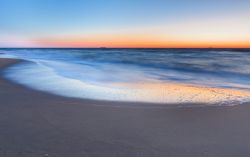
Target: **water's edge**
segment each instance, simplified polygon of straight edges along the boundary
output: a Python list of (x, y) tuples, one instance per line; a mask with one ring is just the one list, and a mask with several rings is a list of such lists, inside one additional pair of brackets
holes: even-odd
[[(175, 70), (172, 68), (166, 70), (155, 67), (151, 64), (151, 67), (128, 64), (106, 63), (97, 62), (95, 57), (91, 62), (85, 59), (78, 58), (83, 54), (71, 49), (69, 53), (59, 52), (59, 50), (52, 51), (36, 50), (35, 52), (28, 50), (11, 50), (6, 53), (1, 52), (1, 56), (13, 58), (23, 59), (27, 61), (14, 65), (8, 68), (4, 71), (4, 77), (15, 82), (26, 86), (30, 88), (66, 97), (85, 99), (90, 99), (104, 101), (129, 102), (163, 104), (186, 104), (229, 105), (235, 105), (244, 103), (250, 101), (250, 91), (244, 89), (248, 89), (248, 75), (242, 73), (244, 69), (239, 70), (237, 75), (231, 72), (230, 77), (225, 77), (230, 73), (224, 71), (223, 75), (218, 74), (222, 79), (217, 81), (215, 76), (213, 81), (209, 80), (207, 71), (199, 74), (196, 81), (203, 78), (208, 80), (201, 84), (195, 82), (183, 81), (177, 79), (171, 80), (173, 77), (187, 79), (192, 81), (197, 72), (193, 68), (192, 77), (186, 74), (192, 74), (189, 72), (182, 72), (177, 69)], [(192, 61), (198, 61), (200, 66), (210, 62), (204, 61), (194, 60), (192, 55)], [(179, 61), (186, 62), (190, 59), (190, 53), (187, 58), (182, 59), (178, 57)], [(226, 83), (233, 88), (229, 88), (222, 83)], [(109, 56), (116, 55), (112, 52), (111, 54), (104, 54)], [(230, 82), (223, 82), (223, 79), (228, 79)], [(233, 54), (227, 52), (222, 56)], [(229, 65), (228, 60), (223, 61)], [(183, 58), (187, 54), (181, 54)], [(181, 55), (176, 52), (176, 56)], [(127, 57), (132, 58), (125, 55), (123, 59)], [(169, 55), (164, 53), (161, 55)], [(182, 65), (184, 69), (186, 65)], [(168, 78), (168, 80), (160, 78)], [(236, 82), (241, 83), (244, 83), (241, 85)], [(145, 59), (151, 56), (146, 56)], [(237, 81), (234, 83), (230, 81)], [(143, 54), (145, 52), (139, 52)], [(209, 55), (215, 55), (214, 53)], [(160, 64), (165, 65), (165, 63)]]

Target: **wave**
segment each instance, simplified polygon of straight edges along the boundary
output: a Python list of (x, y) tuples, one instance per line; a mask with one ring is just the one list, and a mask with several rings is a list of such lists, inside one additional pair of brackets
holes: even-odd
[[(142, 74), (135, 74), (136, 80), (132, 81), (134, 76), (130, 77), (130, 73), (124, 73), (123, 77), (119, 76), (125, 80), (120, 81), (119, 78), (112, 78), (112, 82), (106, 78), (102, 78), (103, 75), (96, 71), (96, 69), (87, 65), (85, 68), (72, 65), (59, 62), (49, 61), (40, 61), (38, 62), (25, 62), (9, 68), (5, 71), (5, 77), (19, 83), (38, 90), (44, 91), (63, 96), (77, 98), (85, 98), (99, 100), (121, 101), (136, 102), (143, 102), (167, 104), (178, 103), (192, 103), (223, 104), (237, 104), (249, 101), (250, 93), (234, 90), (215, 88), (202, 87), (184, 84), (177, 84), (173, 82), (157, 81), (150, 80)], [(67, 74), (65, 68), (80, 73), (79, 76), (74, 76)], [(65, 70), (63, 72), (55, 71), (55, 68), (50, 68), (51, 65), (60, 67)], [(112, 77), (112, 72), (109, 73)], [(105, 76), (110, 76), (107, 73)], [(84, 78), (83, 75), (87, 75)]]
[(6, 78), (35, 89), (44, 91), (63, 96), (79, 98), (118, 101), (128, 101), (158, 103), (210, 103), (225, 104), (240, 103), (248, 101), (250, 88), (249, 81), (250, 75), (248, 53), (244, 51), (240, 52), (217, 50), (185, 50), (180, 49), (176, 50), (166, 49), (161, 50), (153, 49), (113, 49), (111, 50), (89, 49), (15, 49), (0, 50), (1, 55), (8, 57), (28, 60), (30, 62), (24, 62), (9, 68), (5, 72)]

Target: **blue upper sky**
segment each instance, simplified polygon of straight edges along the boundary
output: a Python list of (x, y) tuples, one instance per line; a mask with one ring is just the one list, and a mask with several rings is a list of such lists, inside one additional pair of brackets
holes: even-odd
[[(226, 33), (232, 37), (236, 34), (237, 41), (242, 38), (242, 42), (249, 42), (250, 40), (245, 35), (250, 35), (250, 24), (250, 0), (0, 0), (0, 46), (42, 46), (39, 41), (56, 41), (62, 38), (66, 40), (62, 43), (67, 44), (66, 38), (73, 40), (71, 42), (80, 40), (83, 47), (89, 44), (99, 46), (108, 42), (102, 38), (107, 37), (107, 40), (115, 40), (124, 41), (120, 38), (133, 39), (137, 34), (136, 41), (139, 41), (138, 35), (145, 34), (155, 39), (151, 42), (158, 42), (155, 38), (159, 38), (161, 43), (166, 42), (177, 41), (186, 42), (202, 40), (207, 41), (208, 39), (214, 41), (226, 39)], [(219, 35), (213, 40), (208, 38), (209, 34), (212, 36), (214, 34)], [(190, 41), (190, 34), (194, 34), (194, 39)], [(227, 32), (220, 35), (221, 30), (228, 30)], [(54, 42), (56, 47), (58, 42)], [(54, 46), (52, 42), (50, 46)], [(206, 38), (200, 37), (205, 36)]]

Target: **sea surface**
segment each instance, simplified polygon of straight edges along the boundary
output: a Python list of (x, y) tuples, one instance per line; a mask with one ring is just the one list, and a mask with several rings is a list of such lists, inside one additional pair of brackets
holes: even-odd
[[(250, 49), (111, 49), (107, 48), (99, 49), (40, 49), (0, 49), (0, 58), (18, 58), (27, 60), (29, 62), (23, 62), (9, 68), (5, 71), (6, 78), (35, 89), (49, 92), (54, 94), (71, 97), (93, 99), (119, 101), (134, 101), (164, 103), (178, 103), (178, 99), (171, 101), (166, 94), (159, 94), (165, 90), (169, 92), (167, 86), (161, 91), (153, 90), (152, 93), (157, 93), (163, 98), (145, 98), (146, 94), (150, 95), (151, 86), (162, 84), (170, 84), (185, 85), (204, 88), (218, 88), (248, 92), (250, 91)], [(141, 85), (146, 85), (142, 88), (141, 89)]]

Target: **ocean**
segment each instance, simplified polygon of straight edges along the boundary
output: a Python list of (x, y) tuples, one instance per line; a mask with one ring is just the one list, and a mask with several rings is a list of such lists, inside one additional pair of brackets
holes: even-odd
[[(59, 95), (70, 97), (92, 99), (115, 101), (148, 102), (153, 103), (199, 103), (236, 102), (235, 100), (242, 102), (248, 101), (250, 89), (250, 49), (111, 49), (107, 48), (93, 49), (62, 49), (64, 48), (42, 49), (37, 48), (31, 49), (10, 49), (0, 49), (0, 58), (17, 58), (27, 60), (16, 65), (10, 67), (3, 72), (6, 78), (34, 89), (40, 90)], [(241, 93), (234, 95), (235, 91)], [(212, 93), (213, 96), (206, 96)]]

